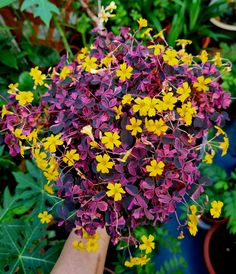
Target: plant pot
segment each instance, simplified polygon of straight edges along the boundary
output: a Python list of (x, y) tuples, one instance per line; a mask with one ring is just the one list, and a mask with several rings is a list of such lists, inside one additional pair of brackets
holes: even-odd
[(230, 234), (227, 228), (227, 218), (222, 222), (216, 223), (208, 230), (204, 240), (204, 258), (207, 269), (210, 274), (215, 274), (232, 273), (232, 268), (233, 270), (235, 266), (236, 250), (236, 235)]

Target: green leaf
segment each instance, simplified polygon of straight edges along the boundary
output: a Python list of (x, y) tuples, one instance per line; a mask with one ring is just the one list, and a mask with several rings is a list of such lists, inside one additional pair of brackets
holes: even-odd
[(0, 53), (0, 62), (1, 62), (5, 65), (12, 68), (18, 69), (18, 67), (16, 57), (13, 53), (8, 50), (1, 50)]
[(1, 0), (0, 3), (0, 8), (2, 8), (11, 4), (17, 0)]
[(19, 89), (22, 90), (32, 90), (33, 86), (34, 86), (34, 82), (32, 78), (29, 74), (29, 72), (25, 71), (20, 74), (18, 82), (19, 82)]
[(30, 7), (33, 7), (34, 9), (34, 16), (37, 17), (37, 16), (40, 17), (43, 22), (48, 26), (52, 18), (53, 13), (59, 14), (60, 12), (56, 5), (52, 3), (51, 3), (47, 0), (24, 0), (24, 1), (21, 7), (21, 11), (22, 11)]

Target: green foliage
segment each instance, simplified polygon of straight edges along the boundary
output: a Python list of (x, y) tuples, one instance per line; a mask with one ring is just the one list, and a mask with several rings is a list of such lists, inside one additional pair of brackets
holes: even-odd
[(155, 273), (157, 274), (183, 274), (185, 273), (184, 269), (187, 268), (186, 262), (184, 258), (181, 256), (178, 257), (174, 255), (173, 257), (168, 260), (164, 261), (163, 265), (160, 269), (160, 270)]
[(42, 224), (35, 217), (36, 215), (36, 211), (29, 215), (27, 222), (17, 221), (12, 221), (9, 223), (4, 223), (0, 224), (0, 268), (3, 273), (13, 273), (17, 270), (18, 273), (50, 273), (51, 268), (54, 266), (62, 247), (62, 243), (51, 241), (49, 242), (45, 229), (42, 229)]
[(23, 11), (28, 8), (33, 8), (34, 16), (37, 17), (37, 16), (40, 17), (43, 22), (44, 22), (48, 27), (53, 15), (53, 13), (59, 14), (60, 12), (56, 5), (47, 0), (24, 0), (21, 7), (21, 11)]
[(229, 221), (227, 222), (227, 226), (231, 234), (236, 234), (236, 197), (236, 189), (232, 190), (234, 191), (226, 192), (224, 195), (224, 207), (225, 217), (229, 218)]
[(2, 8), (11, 4), (15, 2), (17, 0), (1, 0), (0, 3), (0, 8)]

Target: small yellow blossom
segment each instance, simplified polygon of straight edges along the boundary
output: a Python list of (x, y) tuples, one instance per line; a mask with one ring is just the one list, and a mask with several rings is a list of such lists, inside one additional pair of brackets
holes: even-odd
[(222, 206), (223, 208), (224, 203), (220, 201), (214, 201), (210, 203), (212, 204), (211, 205), (210, 214), (211, 214), (213, 218), (219, 218), (221, 214)]
[(176, 237), (181, 240), (182, 239), (184, 239), (184, 235), (183, 231), (180, 231), (179, 235)]
[(106, 13), (106, 9), (104, 9), (103, 5), (102, 7), (99, 13), (98, 12), (98, 17), (102, 23), (105, 22), (107, 22), (109, 18), (116, 16), (114, 15), (116, 14), (111, 14), (107, 12)]
[(135, 113), (138, 112), (139, 112), (140, 117), (141, 116), (145, 116), (147, 115), (148, 105), (147, 107), (146, 102), (145, 100), (140, 98), (139, 96), (138, 98), (137, 98), (134, 100), (135, 104), (132, 108)]
[(124, 194), (126, 193), (124, 189), (123, 189), (121, 184), (119, 183), (111, 184), (113, 183), (108, 183), (107, 189), (108, 187), (109, 191), (106, 192), (106, 193), (108, 197), (114, 197), (114, 201), (118, 201), (122, 200), (122, 195), (120, 194)]
[(155, 247), (155, 243), (153, 242), (154, 240), (154, 236), (150, 234), (148, 237), (148, 239), (144, 234), (141, 238), (141, 239), (143, 243), (141, 245), (140, 243), (139, 249), (141, 250), (145, 250), (146, 254), (151, 253), (152, 251)]
[(176, 45), (179, 46), (181, 46), (184, 50), (187, 44), (188, 45), (192, 44), (192, 41), (191, 40), (183, 39), (177, 39), (176, 42), (177, 42)]
[(20, 91), (15, 97), (15, 98), (19, 103), (22, 106), (26, 105), (27, 103), (31, 103), (33, 101), (34, 97), (32, 92), (28, 91)]
[(120, 139), (119, 141), (120, 137), (118, 133), (119, 132), (113, 132), (115, 133), (110, 132), (106, 132), (104, 133), (105, 137), (104, 135), (101, 140), (102, 144), (105, 144), (105, 146), (108, 150), (109, 149), (113, 150), (115, 146), (116, 147), (119, 147), (121, 144)]
[(127, 79), (130, 79), (132, 75), (133, 68), (131, 66), (127, 66), (127, 65), (128, 64), (124, 63), (120, 65), (119, 70), (116, 71), (116, 76), (119, 77), (120, 80), (123, 81)]
[(98, 163), (96, 168), (98, 172), (105, 173), (109, 173), (109, 169), (113, 169), (112, 168), (114, 165), (114, 163), (109, 161), (110, 160), (110, 156), (108, 154), (104, 154), (102, 157), (102, 155), (98, 155), (96, 156), (96, 160)]
[(159, 37), (164, 40), (164, 33), (163, 35), (164, 31), (166, 31), (165, 27), (164, 29), (163, 29), (153, 36), (154, 39), (159, 38)]
[(207, 86), (210, 82), (211, 84), (211, 78), (204, 78), (204, 76), (201, 76), (197, 78), (197, 82), (195, 82), (193, 83), (193, 87), (196, 87), (196, 90), (199, 91), (204, 91), (204, 92), (208, 90), (208, 86)]
[(180, 95), (178, 98), (178, 101), (179, 99), (182, 103), (190, 96), (191, 90), (188, 84), (188, 82), (184, 82), (182, 85), (182, 87), (178, 87), (177, 90), (177, 94), (181, 94)]
[(72, 243), (72, 247), (75, 249), (77, 249), (83, 252), (84, 250), (85, 252), (85, 247), (84, 242), (76, 240), (75, 239)]
[(208, 164), (212, 164), (213, 163), (213, 159), (215, 155), (215, 151), (213, 150), (212, 149), (211, 154), (207, 153), (206, 153), (204, 158), (203, 161), (204, 162)]
[(82, 66), (85, 70), (87, 72), (91, 72), (92, 68), (94, 70), (96, 70), (98, 65), (96, 64), (97, 58), (88, 56), (84, 59), (86, 60), (82, 63)]
[(164, 93), (163, 100), (163, 104), (162, 106), (163, 110), (173, 110), (174, 107), (176, 102), (177, 102), (177, 98), (174, 96), (172, 92), (167, 92), (169, 93)]
[(165, 164), (161, 161), (158, 162), (154, 159), (153, 159), (150, 164), (152, 165), (147, 165), (146, 168), (147, 172), (149, 172), (149, 176), (150, 176), (154, 177), (158, 175), (162, 175)]
[(36, 86), (40, 85), (40, 86), (44, 85), (44, 80), (46, 79), (46, 75), (41, 73), (43, 72), (39, 70), (37, 65), (35, 68), (31, 68), (30, 73), (29, 73), (31, 77), (32, 77), (34, 81), (34, 85)]
[(8, 89), (9, 88), (7, 92), (10, 94), (15, 94), (18, 90), (19, 83), (15, 83), (15, 84), (12, 83), (8, 85)]
[(50, 136), (45, 139), (44, 138), (44, 142), (43, 144), (45, 149), (50, 151), (52, 153), (56, 152), (56, 146), (61, 145), (64, 143), (62, 142), (64, 141), (60, 140), (61, 136), (61, 134), (55, 135), (51, 134)]
[(89, 239), (86, 244), (86, 251), (89, 252), (95, 252), (99, 249), (99, 245), (97, 240), (95, 239)]
[(147, 257), (147, 255), (143, 256), (142, 255), (139, 259), (139, 264), (142, 266), (147, 264), (150, 260), (151, 259)]
[(7, 110), (5, 105), (2, 106), (1, 118), (3, 119), (5, 115), (10, 114), (11, 114), (13, 113)]
[(164, 133), (168, 130), (168, 126), (166, 126), (164, 121), (161, 117), (159, 120), (155, 120), (154, 129), (154, 133), (159, 136), (163, 134), (166, 134)]
[(59, 171), (56, 169), (51, 167), (48, 169), (43, 173), (44, 175), (48, 181), (48, 182), (55, 181), (59, 178)]
[(93, 148), (99, 148), (99, 146), (97, 142), (96, 141), (92, 141), (88, 144)]
[(143, 115), (149, 115), (147, 116), (152, 117), (156, 115), (156, 109), (159, 113), (160, 112), (163, 110), (162, 102), (159, 100), (161, 99), (151, 98), (147, 96), (143, 99), (143, 103), (144, 105), (142, 109), (140, 109), (140, 114), (142, 117), (141, 113), (145, 114)]
[(221, 156), (223, 156), (227, 154), (228, 149), (229, 145), (229, 141), (228, 137), (224, 136), (223, 141), (224, 142), (219, 142), (219, 148), (222, 149), (222, 153)]
[(23, 134), (21, 129), (17, 128), (16, 129), (12, 131), (13, 135), (19, 139), (26, 139), (27, 137), (27, 136)]
[(72, 68), (66, 66), (64, 67), (63, 67), (60, 73), (60, 79), (62, 80), (66, 79), (68, 75), (72, 72)]
[(92, 126), (90, 125), (86, 125), (88, 126), (84, 126), (81, 130), (80, 132), (83, 134), (84, 134), (88, 135), (91, 139), (95, 139), (94, 138), (92, 131)]
[(45, 223), (49, 223), (53, 220), (53, 216), (46, 211), (42, 212), (44, 213), (40, 213), (38, 214), (38, 218), (39, 218), (41, 223), (43, 224)]
[(172, 66), (178, 65), (178, 59), (176, 58), (177, 56), (177, 51), (172, 49), (167, 49), (165, 52), (164, 56), (163, 57), (164, 61), (168, 63), (171, 67)]
[(221, 128), (218, 126), (213, 126), (217, 129), (216, 136), (219, 136), (221, 134), (225, 136), (227, 136), (226, 132)]
[(140, 35), (142, 39), (143, 38), (146, 36), (150, 36), (150, 32), (154, 29), (152, 28), (148, 28)]
[(162, 53), (163, 52), (164, 52), (165, 47), (163, 45), (157, 44), (158, 45), (152, 45), (147, 47), (149, 48), (153, 48), (154, 50), (154, 55), (158, 55)]
[(222, 66), (222, 61), (221, 57), (220, 52), (217, 52), (215, 55), (214, 59), (212, 60), (214, 60), (214, 64), (220, 67)]
[(112, 61), (116, 60), (115, 59), (114, 57), (108, 55), (104, 57), (101, 61), (101, 65), (105, 65), (107, 67), (111, 65)]
[(204, 50), (202, 50), (200, 54), (199, 56), (198, 54), (198, 56), (202, 63), (204, 63), (208, 61), (208, 53)]
[(120, 105), (121, 106), (116, 107), (118, 106), (113, 107), (113, 109), (116, 113), (115, 119), (117, 120), (120, 119), (120, 115), (121, 116), (123, 112), (122, 111), (122, 106)]
[(50, 186), (47, 184), (45, 184), (44, 187), (44, 191), (45, 191), (50, 194), (53, 195), (55, 193), (53, 189), (53, 185), (50, 185)]
[(139, 29), (142, 29), (143, 27), (147, 27), (147, 20), (142, 18), (141, 18), (138, 20), (137, 21), (139, 25)]
[(192, 63), (193, 58), (192, 54), (189, 54), (185, 52), (182, 52), (181, 55), (181, 60), (184, 64), (189, 65), (193, 64)]
[(190, 222), (188, 222), (188, 228), (191, 235), (194, 236), (197, 234), (198, 230), (197, 224), (196, 226), (194, 223)]
[(77, 162), (80, 158), (80, 156), (77, 152), (76, 154), (77, 150), (76, 149), (72, 149), (72, 150), (66, 152), (66, 153), (63, 158), (63, 161), (69, 165), (67, 166), (73, 166), (75, 162), (76, 160)]
[(191, 205), (190, 208), (190, 210), (192, 214), (196, 214), (197, 213), (197, 209), (196, 205)]
[(81, 51), (77, 56), (77, 62), (80, 63), (82, 59), (86, 58), (85, 57), (88, 53), (88, 49), (89, 48), (85, 47), (81, 49)]
[(105, 9), (105, 10), (109, 10), (110, 12), (114, 12), (112, 11), (115, 10), (117, 7), (114, 1), (110, 2), (110, 3)]
[(142, 128), (139, 126), (142, 124), (142, 120), (137, 119), (134, 117), (133, 116), (130, 120), (130, 125), (126, 125), (126, 129), (133, 132), (131, 132), (131, 135), (136, 136), (138, 132), (140, 133), (142, 132)]
[(145, 119), (145, 126), (148, 132), (154, 132), (155, 128), (155, 124), (154, 120), (150, 119), (152, 120)]
[(127, 104), (130, 105), (133, 100), (134, 100), (131, 94), (127, 94), (123, 96), (122, 99), (122, 103), (123, 105)]
[(131, 261), (125, 261), (124, 265), (127, 267), (132, 267), (136, 265), (139, 265), (139, 258), (135, 257), (133, 257), (129, 260)]

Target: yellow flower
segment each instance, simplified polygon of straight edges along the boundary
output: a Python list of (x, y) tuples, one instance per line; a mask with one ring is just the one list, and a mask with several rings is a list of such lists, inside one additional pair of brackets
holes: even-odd
[(29, 92), (25, 91), (20, 91), (16, 96), (15, 98), (19, 103), (22, 107), (23, 106), (27, 104), (27, 103), (31, 103), (33, 101), (34, 97), (32, 92), (28, 91)]
[(72, 243), (72, 247), (75, 249), (77, 249), (83, 252), (84, 250), (85, 252), (85, 249), (84, 242), (76, 240), (75, 239)]
[(43, 224), (44, 223), (49, 223), (53, 220), (53, 216), (46, 211), (42, 212), (44, 213), (40, 213), (38, 214), (38, 218), (39, 218), (41, 223)]
[(223, 208), (224, 203), (220, 201), (214, 201), (212, 202), (211, 203), (211, 207), (210, 212), (213, 218), (219, 218), (221, 214), (222, 206)]
[(203, 92), (207, 91), (208, 87), (207, 85), (210, 83), (211, 83), (211, 78), (205, 78), (202, 76), (201, 76), (197, 78), (197, 82), (194, 82), (193, 87), (196, 87), (196, 90), (199, 91), (205, 91)]
[(203, 161), (204, 162), (208, 164), (212, 164), (213, 163), (213, 159), (215, 155), (215, 151), (213, 150), (212, 149), (211, 154), (207, 153), (206, 153), (204, 158)]
[(147, 96), (147, 97), (144, 98), (142, 103), (145, 103), (141, 111), (140, 109), (140, 116), (141, 114), (142, 113), (149, 116), (150, 117), (152, 117), (156, 115), (156, 109), (159, 113), (160, 112), (163, 110), (162, 105), (160, 100), (155, 98), (151, 98)]
[(32, 144), (35, 145), (36, 144), (38, 135), (38, 131), (41, 129), (34, 129), (27, 137), (26, 139), (30, 142), (34, 143)]
[(115, 133), (110, 132), (106, 132), (104, 133), (105, 137), (104, 135), (101, 140), (102, 144), (105, 144), (105, 146), (108, 150), (109, 149), (113, 150), (114, 148), (114, 146), (119, 147), (121, 143), (119, 139), (120, 139), (120, 137), (118, 133), (119, 132), (113, 132)]
[(99, 148), (99, 146), (97, 142), (96, 141), (92, 141), (88, 144), (93, 148)]
[(101, 61), (101, 65), (105, 65), (107, 68), (111, 63), (111, 62), (115, 60), (115, 58), (107, 55), (107, 56), (104, 57)]
[(59, 173), (58, 170), (51, 167), (48, 169), (43, 173), (46, 178), (48, 181), (48, 182), (52, 181), (56, 181), (59, 177)]
[(219, 146), (220, 144), (219, 148), (222, 149), (222, 153), (221, 156), (223, 156), (227, 154), (228, 149), (229, 145), (229, 141), (228, 137), (225, 136), (223, 139), (223, 142), (219, 142)]
[(36, 149), (33, 151), (33, 155), (35, 158), (37, 166), (41, 169), (44, 170), (47, 168), (48, 164), (47, 159), (46, 161), (47, 156), (45, 152), (40, 152), (40, 149)]
[(150, 261), (150, 258), (147, 257), (147, 255), (143, 256), (142, 255), (139, 259), (139, 264), (142, 266), (146, 264)]
[(197, 234), (198, 230), (197, 225), (193, 224), (195, 223), (189, 222), (188, 223), (188, 228), (191, 235), (194, 236)]
[(184, 49), (186, 46), (187, 45), (193, 44), (192, 43), (192, 41), (191, 40), (183, 39), (177, 39), (176, 42), (177, 42), (176, 45), (179, 46), (180, 46)]
[(191, 205), (190, 208), (190, 210), (192, 214), (196, 214), (197, 213), (197, 209), (196, 205)]
[(192, 54), (189, 54), (185, 52), (182, 52), (181, 55), (181, 60), (184, 64), (191, 65), (193, 57)]
[(97, 240), (93, 239), (89, 239), (86, 244), (86, 248), (87, 252), (95, 252), (99, 249), (99, 245)]
[(154, 236), (150, 234), (148, 238), (144, 235), (141, 237), (141, 239), (143, 243), (144, 244), (140, 244), (139, 249), (141, 250), (145, 250), (146, 254), (150, 253), (153, 251), (151, 250), (155, 248), (155, 243), (153, 242), (154, 240)]
[(144, 28), (142, 27), (147, 27), (147, 21), (148, 20), (141, 18), (138, 20), (137, 21), (139, 25), (139, 29)]
[(163, 45), (157, 44), (158, 45), (152, 45), (147, 47), (149, 48), (153, 48), (154, 50), (154, 55), (158, 55), (164, 51), (165, 47)]
[(145, 99), (142, 99), (139, 97), (134, 100), (135, 101), (135, 105), (132, 108), (135, 113), (139, 111), (139, 115), (142, 116), (146, 116), (147, 114), (148, 106), (146, 105), (146, 101), (143, 100)]
[(177, 51), (172, 49), (167, 49), (165, 52), (164, 56), (163, 57), (164, 61), (168, 63), (171, 67), (172, 66), (178, 65), (178, 59), (176, 58), (177, 56)]
[(76, 160), (77, 162), (80, 158), (80, 156), (77, 152), (76, 154), (76, 149), (72, 149), (72, 150), (66, 152), (66, 153), (63, 158), (63, 161), (69, 165), (67, 166), (73, 166)]
[(179, 235), (176, 237), (181, 240), (182, 239), (184, 238), (184, 234), (183, 231), (180, 231)]
[(114, 201), (118, 201), (122, 200), (122, 195), (120, 194), (124, 194), (126, 193), (124, 189), (123, 189), (121, 184), (119, 183), (111, 184), (113, 183), (108, 183), (107, 189), (108, 187), (109, 191), (106, 192), (106, 193), (108, 197), (114, 197)]
[(91, 139), (95, 139), (94, 138), (92, 131), (92, 126), (90, 125), (86, 125), (88, 126), (84, 126), (81, 130), (80, 132), (83, 134), (84, 134), (88, 135)]
[(21, 129), (18, 128), (12, 131), (13, 135), (19, 139), (26, 139), (26, 135), (23, 134)]
[(214, 64), (220, 67), (222, 66), (222, 61), (221, 57), (220, 52), (217, 52), (215, 55), (214, 59), (212, 60), (214, 60)]
[(7, 92), (10, 94), (13, 94), (17, 92), (18, 90), (19, 83), (15, 83), (15, 84), (12, 83), (8, 85), (8, 89), (9, 88)]
[(133, 267), (134, 265), (138, 265), (139, 263), (139, 258), (135, 257), (133, 257), (129, 260), (131, 261), (125, 261), (124, 265), (127, 267)]
[(85, 47), (81, 49), (81, 54), (80, 52), (77, 56), (77, 61), (79, 64), (81, 60), (85, 57), (88, 52), (88, 48)]
[(5, 115), (10, 114), (11, 114), (13, 113), (7, 110), (5, 105), (2, 106), (1, 118), (3, 119)]
[(191, 90), (188, 84), (188, 82), (184, 82), (182, 85), (182, 87), (178, 87), (177, 89), (177, 93), (181, 95), (177, 98), (183, 103), (190, 95)]
[(92, 69), (96, 70), (98, 65), (96, 64), (97, 58), (88, 56), (84, 59), (86, 60), (82, 63), (82, 66), (85, 70), (87, 72), (91, 72)]
[(154, 132), (155, 128), (155, 124), (154, 120), (150, 119), (152, 120), (147, 120), (145, 117), (145, 126), (147, 130), (147, 131), (152, 132)]
[(72, 72), (72, 68), (66, 66), (64, 67), (63, 68), (60, 73), (60, 79), (62, 80), (66, 79), (68, 75)]
[(163, 29), (160, 31), (155, 35), (152, 37), (155, 39), (159, 37), (164, 40), (164, 34), (163, 34), (166, 29)]
[(112, 168), (114, 164), (113, 162), (109, 162), (110, 158), (111, 157), (107, 154), (102, 155), (104, 156), (100, 155), (98, 155), (97, 154), (96, 159), (98, 163), (96, 168), (98, 172), (101, 171), (103, 173), (109, 173), (109, 169), (113, 169)]
[(120, 119), (120, 115), (121, 116), (123, 112), (122, 111), (122, 106), (121, 105), (117, 107), (115, 107), (117, 106), (113, 107), (113, 109), (116, 113), (115, 119), (117, 120)]
[(62, 142), (64, 141), (60, 140), (61, 136), (61, 134), (55, 135), (55, 137), (52, 133), (50, 136), (46, 138), (43, 144), (44, 148), (47, 150), (48, 150), (52, 153), (56, 152), (56, 146), (61, 145), (64, 143)]
[(155, 159), (151, 161), (151, 165), (147, 165), (146, 168), (146, 170), (150, 173), (149, 176), (155, 177), (157, 175), (162, 175), (165, 164), (161, 161), (157, 162)]
[(216, 136), (220, 136), (218, 135), (222, 134), (226, 136), (227, 135), (225, 131), (218, 126), (213, 126), (217, 129)]
[(142, 128), (140, 126), (142, 123), (142, 121), (138, 119), (136, 121), (136, 118), (132, 117), (130, 120), (131, 125), (130, 123), (130, 125), (126, 125), (126, 129), (132, 131), (131, 134), (131, 135), (136, 136), (138, 132), (140, 133), (142, 132)]
[(187, 216), (190, 222), (193, 224), (197, 226), (199, 221), (199, 219), (197, 215), (194, 214), (196, 213), (192, 214), (187, 214)]
[(204, 50), (202, 50), (200, 54), (199, 56), (198, 54), (198, 56), (202, 63), (203, 63), (207, 62), (208, 58), (208, 53)]
[(152, 28), (148, 28), (140, 35), (142, 39), (144, 36), (149, 36), (151, 31), (154, 29)]
[(52, 195), (54, 194), (53, 185), (49, 186), (50, 185), (46, 184), (44, 186), (44, 191), (45, 191)]
[(44, 82), (42, 82), (46, 79), (46, 75), (45, 74), (41, 74), (43, 73), (38, 69), (38, 66), (34, 67), (36, 68), (31, 68), (30, 73), (29, 73), (32, 78), (33, 78), (34, 82), (34, 84), (35, 86), (40, 85), (40, 86), (44, 85)]
[(166, 126), (164, 121), (161, 117), (159, 120), (155, 120), (154, 129), (154, 133), (159, 136), (162, 134), (163, 134), (168, 130), (168, 126)]
[(162, 106), (163, 110), (173, 110), (174, 106), (177, 101), (177, 98), (173, 96), (173, 93), (171, 92), (167, 92), (169, 93), (164, 93), (163, 100), (163, 104)]
[(116, 71), (116, 76), (120, 78), (119, 79), (123, 81), (127, 79), (130, 79), (132, 75), (131, 73), (133, 70), (134, 69), (130, 66), (126, 66), (128, 65), (125, 63), (124, 63), (120, 65), (119, 70)]
[(99, 13), (98, 12), (98, 17), (102, 23), (105, 22), (107, 22), (110, 17), (114, 17), (116, 15), (112, 14), (111, 14), (107, 12), (106, 11), (103, 6), (102, 7)]
[(123, 96), (122, 99), (122, 103), (123, 105), (127, 104), (130, 105), (133, 100), (133, 98), (131, 94), (127, 94)]
[(191, 125), (192, 123), (192, 115), (195, 114), (196, 114), (196, 109), (193, 107), (192, 106), (191, 102), (187, 102), (186, 104), (182, 104), (182, 108), (177, 108), (177, 111), (181, 118), (185, 121), (186, 125)]

